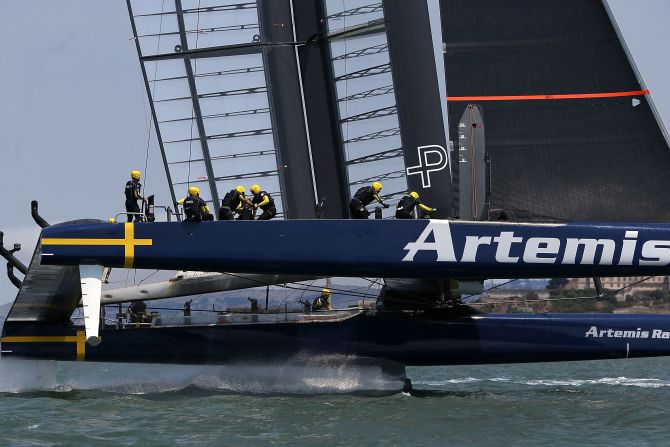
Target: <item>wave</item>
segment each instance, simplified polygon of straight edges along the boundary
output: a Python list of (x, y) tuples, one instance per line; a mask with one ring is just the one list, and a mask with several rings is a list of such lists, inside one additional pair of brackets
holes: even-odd
[(62, 392), (92, 390), (124, 394), (147, 394), (179, 391), (192, 387), (220, 392), (252, 394), (307, 394), (374, 393), (391, 394), (399, 392), (403, 387), (404, 376), (388, 375), (380, 366), (359, 364), (333, 359), (318, 359), (306, 364), (284, 363), (213, 366), (97, 363), (80, 363), (48, 361), (3, 359), (0, 363), (0, 393), (39, 392), (43, 391)]
[(434, 387), (446, 386), (456, 384), (466, 384), (492, 382), (502, 382), (528, 386), (567, 387), (578, 387), (592, 385), (629, 386), (647, 388), (658, 388), (670, 386), (670, 381), (650, 378), (609, 377), (594, 379), (547, 379), (515, 380), (507, 377), (481, 378), (465, 377), (445, 380), (433, 381), (413, 381), (413, 385), (422, 385)]
[(540, 380), (530, 380), (518, 383), (533, 386), (568, 386), (579, 387), (587, 385), (604, 385), (629, 386), (647, 388), (657, 388), (670, 386), (670, 382), (653, 378), (639, 378), (617, 377), (607, 377), (596, 379), (580, 379), (554, 380), (548, 379)]

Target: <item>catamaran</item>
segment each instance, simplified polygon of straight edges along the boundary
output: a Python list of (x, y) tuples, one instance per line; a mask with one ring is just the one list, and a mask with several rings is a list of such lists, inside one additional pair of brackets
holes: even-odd
[[(461, 296), (481, 293), (485, 279), (507, 278), (588, 277), (658, 275), (670, 273), (670, 209), (663, 205), (670, 186), (668, 136), (606, 4), (598, 0), (558, 2), (473, 0), (165, 0), (161, 2), (127, 0), (130, 19), (171, 195), (167, 222), (110, 223), (102, 220), (78, 220), (50, 226), (33, 203), (33, 216), (43, 228), (29, 267), (23, 265), (3, 246), (0, 253), (25, 276), (20, 280), (10, 267), (10, 277), (19, 290), (2, 332), (3, 357), (90, 361), (214, 364), (341, 358), (384, 365), (439, 365), (578, 360), (670, 355), (670, 318), (659, 315), (565, 314), (486, 314), (460, 302)], [(274, 196), (279, 215), (272, 221), (185, 222), (176, 210), (188, 186), (196, 186), (216, 215), (224, 193), (246, 182), (259, 183)], [(355, 190), (374, 181), (382, 181), (384, 199), (393, 204), (411, 190), (437, 210), (425, 219), (394, 220), (391, 210), (379, 210), (380, 219), (348, 220), (348, 203)], [(316, 310), (309, 304), (323, 288), (331, 289), (333, 309)], [(132, 303), (149, 303), (145, 316), (132, 319)], [(109, 281), (111, 274), (127, 278), (122, 288)], [(230, 296), (242, 299), (231, 306)]]

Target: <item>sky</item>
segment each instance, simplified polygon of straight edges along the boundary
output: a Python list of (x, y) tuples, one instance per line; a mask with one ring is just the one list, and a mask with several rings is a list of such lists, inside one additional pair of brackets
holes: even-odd
[[(4, 231), (6, 247), (18, 241), (24, 248), (17, 256), (27, 264), (40, 231), (30, 218), (30, 200), (39, 200), (41, 215), (50, 223), (82, 218), (107, 219), (123, 210), (123, 188), (131, 170), (141, 169), (146, 191), (157, 195), (157, 204), (170, 204), (169, 191), (160, 154), (155, 140), (149, 140), (149, 109), (125, 2), (121, 0), (0, 0), (0, 41), (5, 42), (0, 63), (0, 186), (5, 195), (0, 211), (0, 231)], [(670, 0), (608, 0), (611, 6), (645, 83), (668, 129), (670, 122), (670, 62), (667, 57), (666, 43), (670, 40)], [(17, 290), (7, 281), (3, 265), (0, 269), (0, 304), (14, 299)], [(147, 158), (149, 170), (144, 169)]]

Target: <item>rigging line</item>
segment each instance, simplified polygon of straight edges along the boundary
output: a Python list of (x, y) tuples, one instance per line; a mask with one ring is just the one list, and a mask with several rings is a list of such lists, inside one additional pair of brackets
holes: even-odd
[[(188, 187), (190, 187), (191, 164), (192, 156), (193, 132), (193, 127), (195, 120), (195, 104), (192, 104), (192, 109), (190, 130), (188, 167), (187, 182)], [(198, 50), (198, 45), (200, 33), (199, 32), (200, 12), (200, 6), (201, 0), (198, 0), (197, 21), (196, 26), (196, 36), (195, 49)], [(194, 65), (193, 75), (195, 83), (195, 78), (197, 74), (197, 62), (198, 58), (195, 58)], [(198, 99), (193, 99), (194, 101)]]
[(141, 285), (142, 283), (150, 278), (159, 272), (161, 270), (155, 270), (154, 272), (150, 274), (139, 282), (137, 285)]
[[(148, 128), (148, 133), (146, 145), (146, 149), (144, 171), (144, 187), (146, 193), (148, 182), (148, 163), (150, 147), (150, 143), (152, 130), (151, 120), (148, 116), (147, 122), (149, 123)], [(160, 54), (161, 35), (162, 31), (163, 15), (165, 3), (165, 0), (162, 0), (161, 15), (159, 25), (159, 32), (157, 44), (157, 49), (156, 54)], [(155, 93), (157, 85), (156, 79), (157, 77), (158, 61), (155, 62), (153, 81), (153, 91), (150, 96), (155, 99)]]
[(610, 292), (606, 294), (604, 294), (605, 296), (616, 295), (617, 293), (622, 291), (635, 285), (639, 284), (648, 280), (655, 277), (655, 275), (651, 276), (649, 276), (638, 281), (631, 283), (628, 284), (623, 287)]

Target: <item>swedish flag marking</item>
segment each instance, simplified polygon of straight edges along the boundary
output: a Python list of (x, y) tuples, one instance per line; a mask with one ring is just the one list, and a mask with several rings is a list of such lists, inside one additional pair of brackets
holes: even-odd
[(80, 238), (43, 238), (41, 241), (42, 245), (85, 246), (124, 246), (124, 268), (132, 268), (134, 263), (135, 251), (135, 246), (152, 246), (153, 239), (135, 239), (134, 234), (134, 223), (125, 223), (125, 232), (124, 239)]

